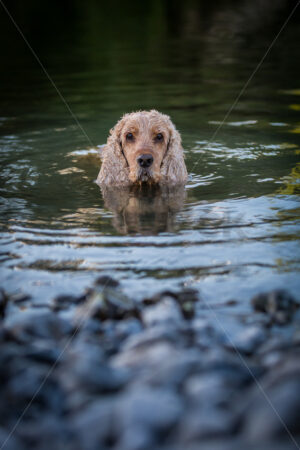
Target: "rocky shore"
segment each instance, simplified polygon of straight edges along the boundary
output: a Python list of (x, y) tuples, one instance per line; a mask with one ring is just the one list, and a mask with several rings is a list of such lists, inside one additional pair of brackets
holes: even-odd
[(17, 296), (9, 298), (3, 291), (0, 296), (0, 448), (4, 450), (100, 450), (184, 450), (297, 449), (300, 445), (300, 311), (298, 302), (285, 291), (272, 291), (254, 297), (251, 302), (252, 311), (248, 314), (237, 313), (233, 302), (209, 306), (194, 290), (186, 288), (178, 292), (164, 292), (138, 303), (124, 295), (118, 283), (109, 277), (100, 277), (92, 288), (78, 297), (62, 296), (55, 298), (49, 308), (42, 305), (31, 305), (29, 297)]

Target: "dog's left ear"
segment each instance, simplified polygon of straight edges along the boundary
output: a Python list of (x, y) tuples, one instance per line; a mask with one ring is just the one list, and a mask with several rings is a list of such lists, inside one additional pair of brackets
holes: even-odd
[(170, 132), (170, 136), (166, 153), (162, 163), (161, 172), (163, 179), (164, 183), (177, 184), (184, 184), (187, 180), (187, 172), (184, 160), (184, 156), (183, 151), (180, 134), (172, 124), (169, 130)]

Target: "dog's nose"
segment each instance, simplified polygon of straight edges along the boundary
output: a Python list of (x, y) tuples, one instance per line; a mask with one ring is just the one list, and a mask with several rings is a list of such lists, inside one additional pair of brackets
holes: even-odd
[(141, 154), (137, 159), (138, 164), (143, 168), (147, 168), (151, 166), (153, 162), (153, 156), (150, 154)]

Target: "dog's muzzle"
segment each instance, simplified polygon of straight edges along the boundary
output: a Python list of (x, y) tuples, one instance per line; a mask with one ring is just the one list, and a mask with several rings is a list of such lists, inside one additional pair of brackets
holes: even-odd
[(147, 169), (141, 168), (139, 168), (138, 173), (138, 180), (142, 182), (147, 182), (152, 181), (152, 171), (150, 169), (146, 168)]

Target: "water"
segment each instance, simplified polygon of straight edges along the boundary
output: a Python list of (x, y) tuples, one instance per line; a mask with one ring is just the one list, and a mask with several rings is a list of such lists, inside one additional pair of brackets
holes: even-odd
[(237, 105), (213, 140), (212, 136), (289, 13), (292, 2), (260, 2), (261, 8), (254, 2), (217, 2), (210, 6), (203, 2), (116, 2), (113, 6), (96, 2), (43, 2), (43, 7), (33, 0), (24, 6), (17, 2), (11, 5), (11, 12), (95, 147), (105, 142), (109, 130), (124, 112), (154, 108), (170, 115), (182, 135), (190, 179), (185, 191), (175, 193), (147, 192), (103, 199), (100, 189), (95, 183), (100, 163), (90, 152), (91, 145), (74, 121), (55, 90), (3, 11), (1, 17), (2, 68), (0, 75), (1, 241), (1, 286), (10, 293), (27, 292), (37, 304), (46, 303), (59, 293), (81, 293), (99, 274), (108, 274), (118, 279), (126, 291), (136, 299), (166, 288), (177, 288), (183, 284), (197, 288), (205, 299), (215, 303), (238, 298), (238, 309), (247, 308), (248, 300), (255, 292), (284, 286), (297, 296), (299, 291), (299, 94), (299, 14), (291, 20)]

